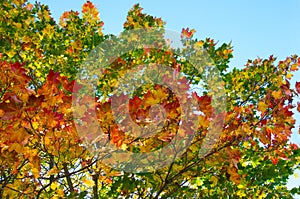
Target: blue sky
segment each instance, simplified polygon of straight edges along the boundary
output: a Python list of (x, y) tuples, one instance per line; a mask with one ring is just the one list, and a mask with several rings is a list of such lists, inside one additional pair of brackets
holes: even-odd
[[(249, 1), (235, 0), (186, 0), (182, 1), (170, 0), (104, 0), (92, 0), (99, 10), (101, 20), (105, 22), (104, 29), (104, 33), (109, 33), (118, 34), (122, 29), (128, 10), (136, 3), (140, 3), (146, 13), (161, 18), (167, 22), (166, 27), (168, 29), (180, 32), (182, 28), (193, 28), (197, 30), (195, 36), (200, 39), (210, 37), (222, 43), (232, 41), (234, 48), (234, 57), (229, 66), (241, 68), (245, 64), (248, 59), (254, 59), (258, 57), (265, 58), (272, 54), (280, 59), (284, 59), (288, 56), (294, 54), (300, 55), (300, 17), (299, 13), (300, 7), (300, 0), (290, 0), (286, 1), (280, 0), (253, 0)], [(40, 0), (40, 2), (49, 5), (51, 11), (54, 18), (58, 20), (60, 15), (65, 11), (70, 10), (74, 10), (81, 11), (81, 6), (86, 1), (80, 0)], [(295, 131), (292, 140), (300, 145), (300, 137)], [(292, 178), (289, 185), (292, 186), (300, 184), (300, 180)], [(293, 82), (300, 80), (300, 71), (294, 77)], [(296, 114), (298, 129), (300, 116)]]
[[(177, 1), (165, 0), (161, 1), (155, 0), (92, 0), (100, 12), (100, 17), (105, 23), (104, 28), (104, 32), (118, 34), (122, 29), (128, 10), (136, 3), (140, 3), (145, 12), (154, 16), (160, 17), (167, 22), (166, 28), (168, 29), (180, 32), (183, 27), (189, 27), (197, 30), (196, 35), (199, 38), (210, 37), (220, 41), (220, 43), (232, 41), (235, 52), (234, 51), (235, 58), (231, 61), (231, 66), (242, 67), (248, 58), (254, 59), (258, 56), (264, 58), (272, 54), (282, 59), (291, 54), (300, 54), (300, 18), (299, 14), (300, 4), (300, 0), (291, 0), (287, 1), (277, 0), (266, 0), (262, 1), (256, 0), (249, 1), (231, 0), (226, 1), (216, 0), (193, 0)], [(55, 19), (59, 19), (59, 16), (65, 11), (70, 9), (81, 11), (81, 6), (86, 1), (80, 0), (39, 0), (50, 6), (50, 9)]]

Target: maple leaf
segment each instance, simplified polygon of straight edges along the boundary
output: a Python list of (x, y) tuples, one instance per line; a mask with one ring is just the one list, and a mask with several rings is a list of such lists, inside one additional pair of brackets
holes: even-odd
[(299, 95), (300, 93), (300, 82), (296, 82), (295, 86), (296, 88), (297, 93), (298, 92)]
[[(103, 36), (99, 13), (95, 5), (89, 1), (83, 4), (81, 16), (78, 11), (63, 12), (58, 25), (51, 17), (48, 7), (42, 4), (32, 4), (17, 0), (0, 3), (0, 12), (4, 14), (7, 26), (3, 26), (4, 41), (0, 55), (0, 118), (0, 185), (0, 198), (53, 198), (76, 197), (115, 198), (117, 194), (123, 197), (192, 198), (198, 195), (204, 198), (217, 198), (221, 196), (261, 198), (271, 195), (275, 198), (279, 198), (283, 195), (292, 198), (290, 191), (282, 188), (298, 162), (295, 156), (298, 149), (296, 145), (289, 144), (292, 131), (295, 125), (295, 117), (292, 112), (292, 102), (295, 97), (288, 81), (300, 67), (300, 57), (293, 55), (276, 64), (273, 55), (266, 59), (248, 60), (245, 68), (232, 70), (224, 73), (232, 56), (231, 43), (219, 45), (212, 39), (198, 40), (193, 38), (195, 29), (183, 28), (181, 35), (184, 48), (174, 52), (161, 34), (162, 41), (154, 42), (154, 46), (164, 50), (159, 50), (145, 46), (139, 50), (125, 54), (118, 58), (107, 56), (107, 60), (117, 60), (104, 70), (99, 82), (99, 97), (93, 98), (91, 94), (86, 95), (83, 79), (75, 80), (83, 62), (91, 51), (102, 41), (109, 40), (110, 36)], [(195, 137), (190, 147), (170, 165), (166, 165), (158, 171), (144, 174), (120, 172), (103, 164), (102, 159), (110, 155), (105, 152), (107, 144), (113, 144), (123, 152), (140, 153), (144, 155), (161, 148), (172, 142), (175, 135), (179, 135), (178, 139), (194, 133)], [(162, 81), (176, 85), (182, 95), (177, 96), (169, 89), (160, 85), (143, 86), (136, 96), (129, 98), (124, 95), (114, 99), (110, 94), (114, 86), (118, 86), (118, 79), (112, 76), (120, 77), (137, 65), (150, 63), (166, 64), (174, 69), (170, 73), (162, 74)], [(197, 81), (204, 81), (202, 68), (197, 72), (188, 59), (193, 53), (199, 53), (202, 49), (207, 51), (219, 72), (223, 83), (216, 87), (224, 87), (226, 91), (226, 113), (216, 113), (220, 100), (214, 100), (214, 95), (190, 93)], [(125, 31), (136, 28), (163, 28), (164, 23), (161, 19), (143, 13), (141, 7), (137, 3), (128, 13), (124, 27)], [(193, 99), (198, 103), (198, 126), (195, 130), (191, 121), (182, 121), (183, 114), (193, 114), (191, 106)], [(151, 134), (151, 125), (158, 126), (163, 123), (162, 128), (152, 137), (139, 137), (139, 127), (147, 129), (146, 133)], [(155, 160), (155, 157), (131, 163), (129, 156), (118, 155), (113, 161), (117, 162), (124, 159), (134, 167), (140, 163)], [(130, 113), (130, 117), (120, 119), (115, 117), (115, 111)], [(200, 147), (207, 149), (212, 148), (209, 155), (199, 158)], [(139, 41), (139, 36), (123, 39), (125, 44)], [(98, 149), (100, 143), (103, 152), (95, 154), (89, 150), (91, 145)], [(220, 138), (214, 137), (217, 126), (221, 126), (222, 133)], [(300, 95), (300, 83), (296, 82), (296, 90)], [(125, 101), (129, 101), (129, 110), (123, 106)], [(72, 95), (80, 97), (72, 103)], [(202, 144), (206, 138), (217, 143), (210, 142)], [(98, 134), (100, 127), (103, 132), (103, 137)], [(296, 108), (300, 113), (300, 102)], [(223, 114), (226, 122), (223, 127)], [(97, 118), (92, 117), (94, 111)], [(257, 111), (263, 112), (260, 116)]]
[(91, 187), (95, 185), (93, 184), (95, 184), (93, 180), (90, 180), (86, 179), (82, 181), (86, 186)]
[(293, 64), (291, 67), (291, 71), (297, 71), (298, 69), (299, 64), (297, 63)]
[(275, 157), (272, 157), (271, 160), (274, 165), (277, 165), (278, 163), (278, 161), (279, 159)]
[(193, 29), (189, 30), (189, 28), (182, 28), (181, 37), (181, 38), (185, 38), (190, 39), (196, 31), (197, 30)]
[(276, 99), (280, 99), (282, 95), (282, 91), (280, 90), (276, 91), (274, 91), (272, 92), (272, 96)]
[(261, 102), (258, 103), (258, 110), (262, 112), (263, 113), (267, 110), (268, 106), (266, 103), (261, 101)]

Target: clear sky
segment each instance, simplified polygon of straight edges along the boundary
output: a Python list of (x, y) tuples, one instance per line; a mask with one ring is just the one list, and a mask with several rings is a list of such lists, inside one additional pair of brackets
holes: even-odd
[[(222, 43), (232, 41), (234, 48), (234, 57), (229, 66), (241, 68), (245, 64), (248, 59), (254, 59), (258, 57), (265, 58), (272, 54), (280, 60), (294, 54), (300, 55), (300, 0), (247, 0), (185, 0), (181, 1), (171, 0), (92, 0), (99, 10), (101, 20), (104, 21), (104, 33), (110, 33), (117, 34), (122, 30), (128, 10), (136, 3), (140, 3), (146, 13), (157, 17), (161, 17), (167, 23), (165, 28), (180, 32), (182, 28), (193, 28), (197, 30), (195, 36), (200, 39), (210, 37)], [(57, 20), (64, 11), (72, 10), (81, 11), (81, 6), (86, 1), (80, 0), (41, 0), (39, 1), (49, 6), (53, 16)], [(292, 140), (300, 145), (300, 137), (295, 131)], [(300, 185), (300, 180), (292, 178), (290, 182), (290, 186)], [(300, 71), (294, 77), (293, 82), (300, 81)], [(298, 113), (297, 117), (297, 129), (298, 129), (300, 117)]]

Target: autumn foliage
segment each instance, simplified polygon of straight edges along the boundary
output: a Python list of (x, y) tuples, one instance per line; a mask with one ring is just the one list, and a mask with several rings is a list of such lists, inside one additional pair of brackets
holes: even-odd
[[(226, 95), (226, 107), (221, 111), (217, 109), (210, 91), (188, 93), (192, 86), (198, 84), (203, 76), (202, 71), (195, 71), (189, 62), (179, 57), (169, 49), (164, 51), (155, 49), (145, 48), (125, 54), (115, 60), (104, 73), (98, 84), (98, 92), (94, 99), (84, 96), (80, 102), (74, 104), (74, 95), (79, 94), (84, 86), (76, 77), (81, 65), (96, 46), (112, 37), (102, 32), (103, 23), (100, 18), (98, 10), (89, 0), (82, 7), (82, 15), (74, 11), (64, 12), (58, 23), (53, 19), (47, 6), (37, 3), (33, 5), (23, 0), (0, 1), (1, 25), (0, 50), (0, 198), (179, 198), (293, 198), (292, 194), (300, 193), (300, 188), (288, 189), (286, 185), (289, 177), (299, 166), (299, 150), (297, 145), (290, 141), (292, 130), (296, 128), (293, 110), (300, 110), (299, 96), (300, 92), (300, 81), (291, 86), (291, 78), (300, 65), (300, 59), (296, 54), (278, 62), (274, 56), (264, 59), (249, 60), (243, 68), (228, 70), (228, 64), (233, 55), (231, 43), (219, 45), (211, 38), (200, 40), (193, 38), (195, 29), (182, 28), (181, 39), (183, 46), (181, 52), (186, 54), (197, 53), (197, 49), (205, 50), (211, 58), (220, 73)], [(170, 143), (177, 134), (181, 137), (194, 134), (191, 144), (187, 150), (171, 164), (153, 172), (137, 173), (130, 173), (111, 168), (104, 161), (105, 155), (92, 153), (85, 143), (97, 137), (87, 131), (85, 136), (79, 135), (75, 119), (81, 118), (80, 123), (91, 126), (90, 110), (96, 110), (97, 123), (110, 143), (120, 149), (138, 153), (143, 153), (156, 150)], [(110, 94), (112, 88), (118, 86), (118, 79), (138, 65), (152, 63), (164, 64), (172, 68), (172, 73), (162, 76), (167, 82), (173, 76), (184, 74), (180, 78), (180, 90), (186, 92), (186, 105), (192, 100), (197, 100), (197, 110), (203, 114), (198, 115), (197, 128), (180, 128), (182, 116), (189, 110), (181, 108), (180, 97), (169, 88), (162, 85), (146, 85), (136, 90), (135, 96), (130, 97), (124, 92), (113, 98)], [(161, 19), (143, 13), (141, 7), (137, 4), (129, 11), (123, 30), (130, 30), (140, 28), (164, 28), (165, 22)], [(218, 139), (205, 155), (199, 156), (204, 140), (211, 128), (210, 123), (213, 118), (223, 118)], [(112, 111), (112, 99), (120, 112), (125, 109), (123, 101), (128, 101), (130, 117), (136, 125), (127, 125), (131, 121), (117, 120)], [(151, 128), (161, 124), (163, 130), (147, 137), (147, 131), (140, 139), (136, 127), (148, 129), (151, 134)], [(95, 103), (95, 107), (89, 105), (90, 100)], [(163, 40), (159, 42), (170, 48)], [(159, 123), (163, 117), (166, 123)]]

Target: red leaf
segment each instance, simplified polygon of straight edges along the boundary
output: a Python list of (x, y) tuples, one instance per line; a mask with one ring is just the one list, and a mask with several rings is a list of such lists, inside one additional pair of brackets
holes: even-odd
[(59, 72), (55, 72), (51, 69), (49, 72), (49, 74), (47, 76), (47, 81), (52, 82), (54, 83), (52, 84), (58, 85), (60, 83), (59, 76), (60, 78)]
[[(84, 85), (80, 84), (74, 80), (68, 85), (69, 87), (64, 88), (69, 91), (73, 92), (73, 94), (78, 94), (78, 92), (84, 87), (82, 86)], [(72, 87), (72, 91), (71, 89)]]
[(290, 144), (290, 145), (293, 150), (297, 150), (298, 148), (299, 147), (295, 144), (294, 143)]
[(185, 38), (190, 39), (196, 31), (194, 29), (190, 30), (188, 29), (190, 28), (183, 29), (185, 28), (182, 28), (181, 37), (181, 38)]
[(271, 158), (272, 163), (275, 165), (277, 165), (278, 161), (278, 158)]
[(300, 82), (296, 82), (295, 87), (296, 87), (296, 91), (300, 94)]
[(284, 110), (282, 110), (285, 116), (292, 116), (294, 113), (291, 111), (290, 111), (288, 106), (287, 106), (282, 109)]
[(266, 125), (267, 124), (267, 120), (265, 119), (261, 121), (261, 125)]

